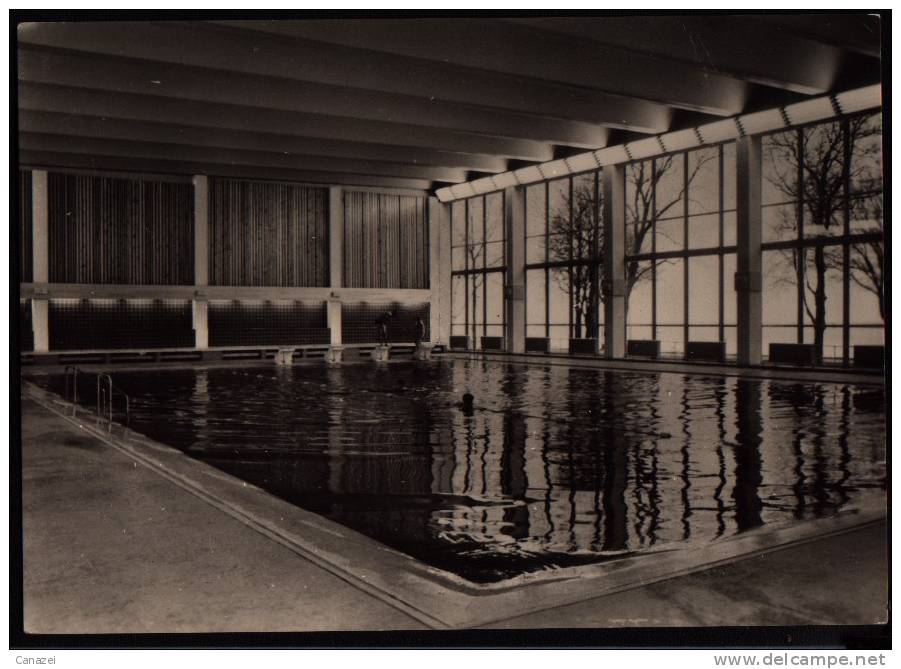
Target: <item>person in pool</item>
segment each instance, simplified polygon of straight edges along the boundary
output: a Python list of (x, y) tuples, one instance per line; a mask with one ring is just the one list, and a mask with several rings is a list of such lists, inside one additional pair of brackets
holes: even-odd
[(379, 337), (379, 346), (388, 346), (388, 332), (387, 325), (389, 320), (394, 317), (394, 310), (389, 309), (378, 317), (376, 321), (378, 327)]

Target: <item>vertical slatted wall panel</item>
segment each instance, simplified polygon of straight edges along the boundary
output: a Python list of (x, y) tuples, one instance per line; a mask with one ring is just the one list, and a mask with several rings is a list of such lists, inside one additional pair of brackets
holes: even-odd
[(209, 233), (210, 245), (210, 282), (214, 285), (247, 286), (284, 286), (307, 287), (326, 286), (328, 282), (328, 189), (286, 184), (242, 181), (227, 179), (210, 179)]
[(346, 192), (344, 200), (345, 239), (344, 243), (346, 282), (347, 287), (382, 288), (429, 288), (429, 253), (426, 197), (359, 192)]
[(20, 282), (29, 282), (33, 281), (32, 220), (32, 173), (28, 171), (19, 171), (18, 204), (18, 217), (20, 241), (19, 246), (19, 256)]
[(50, 173), (48, 177), (48, 207), (50, 282), (117, 284), (173, 285), (193, 283), (193, 193), (191, 184), (148, 181), (95, 176)]

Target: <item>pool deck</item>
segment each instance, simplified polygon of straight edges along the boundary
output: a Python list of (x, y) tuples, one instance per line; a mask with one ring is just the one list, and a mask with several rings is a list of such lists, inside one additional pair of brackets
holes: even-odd
[[(24, 543), (24, 631), (34, 633), (237, 632), (245, 631), (414, 630), (436, 627), (397, 602), (326, 567), (221, 508), (33, 400), (22, 397), (22, 491)], [(588, 599), (480, 623), (481, 627), (509, 628), (849, 624), (873, 624), (887, 621), (888, 575), (886, 522), (878, 519), (769, 550), (731, 558), (669, 578), (662, 577)], [(467, 627), (464, 619), (451, 627)]]

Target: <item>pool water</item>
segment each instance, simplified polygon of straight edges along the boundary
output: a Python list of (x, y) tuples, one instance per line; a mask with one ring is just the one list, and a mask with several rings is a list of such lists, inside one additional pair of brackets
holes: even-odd
[[(846, 507), (885, 502), (885, 399), (880, 387), (657, 373), (643, 373), (458, 359), (432, 362), (195, 369), (113, 372), (113, 382), (132, 397), (130, 427), (300, 506), (323, 515), (434, 566), (476, 582), (495, 582), (523, 573), (595, 562), (705, 542), (762, 526), (831, 515)], [(41, 384), (62, 393), (62, 377), (46, 377)], [(471, 412), (458, 404), (464, 391), (475, 395)]]

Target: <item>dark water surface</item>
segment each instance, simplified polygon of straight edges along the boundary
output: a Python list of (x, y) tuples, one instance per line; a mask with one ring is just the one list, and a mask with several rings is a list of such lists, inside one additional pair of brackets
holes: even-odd
[[(768, 524), (830, 515), (845, 507), (885, 500), (885, 405), (882, 390), (841, 384), (795, 383), (662, 373), (654, 374), (461, 360), (439, 362), (113, 372), (114, 382), (132, 397), (131, 428), (260, 487), (285, 500), (328, 517), (432, 565), (478, 582), (493, 582), (524, 573), (707, 541)], [(467, 390), (475, 395), (475, 410), (468, 415), (456, 405)], [(53, 376), (38, 382), (61, 393), (63, 380)]]

